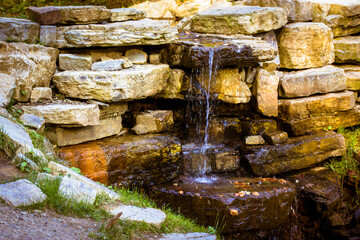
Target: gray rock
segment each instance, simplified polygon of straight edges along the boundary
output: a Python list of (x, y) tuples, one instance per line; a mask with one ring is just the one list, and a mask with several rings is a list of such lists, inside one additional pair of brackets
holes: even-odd
[(58, 177), (54, 176), (50, 174), (42, 172), (39, 172), (37, 175), (36, 182), (49, 181), (54, 181), (60, 177)]
[(123, 212), (119, 219), (125, 220), (141, 222), (145, 222), (151, 224), (152, 224), (160, 228), (162, 223), (165, 221), (166, 215), (164, 212), (158, 209), (150, 208), (149, 207), (141, 208), (133, 206), (125, 205), (121, 205), (119, 206), (109, 207), (104, 210), (107, 210), (110, 214), (115, 215), (119, 213), (119, 212)]
[(26, 19), (12, 18), (8, 18), (0, 17), (0, 41), (7, 41), (11, 40), (30, 43), (36, 43), (39, 33), (40, 25), (31, 21)]
[(138, 49), (131, 49), (125, 52), (125, 57), (126, 57), (134, 64), (146, 64), (147, 62), (148, 57), (147, 53)]
[(64, 176), (60, 184), (59, 188), (59, 192), (69, 199), (72, 199), (79, 202), (85, 202), (90, 204), (94, 203), (98, 192), (97, 189), (93, 188), (85, 183), (81, 181), (75, 179), (68, 176)]
[(0, 198), (7, 203), (12, 205), (16, 207), (30, 205), (43, 202), (46, 198), (46, 195), (35, 185), (26, 179), (22, 179), (14, 182), (10, 182), (5, 184), (0, 184)]
[(201, 240), (216, 240), (217, 238), (217, 236), (216, 235), (212, 235), (207, 233), (194, 232), (192, 233), (177, 233), (163, 234), (160, 238), (160, 240)]
[(0, 131), (4, 134), (2, 134), (5, 138), (5, 142), (6, 142), (8, 146), (3, 149), (8, 156), (11, 157), (14, 155), (16, 150), (22, 146), (27, 145), (33, 148), (34, 148), (32, 141), (28, 133), (24, 130), (22, 126), (4, 117), (0, 116)]
[(256, 6), (232, 6), (230, 7), (209, 9), (194, 16), (191, 21), (191, 30), (195, 32), (223, 34), (246, 34), (250, 35), (262, 32), (266, 32), (280, 28), (287, 23), (287, 17), (285, 11), (281, 8), (264, 8)]
[(21, 146), (16, 152), (16, 154), (19, 154), (28, 155), (36, 164), (44, 166), (47, 166), (48, 162), (49, 162), (45, 156), (44, 153), (39, 150), (39, 149), (31, 147), (27, 145), (23, 145), (25, 146)]
[(24, 169), (27, 169), (38, 172), (40, 169), (38, 165), (33, 161), (27, 157), (22, 153), (17, 153), (13, 159), (12, 158), (12, 163), (16, 164), (18, 166), (22, 164), (24, 161), (26, 164), (26, 168)]
[(92, 59), (91, 55), (83, 54), (67, 54), (63, 53), (65, 54), (59, 54), (59, 68), (62, 70), (90, 70), (92, 63)]
[(111, 17), (110, 21), (113, 22), (117, 22), (131, 20), (138, 20), (142, 19), (146, 17), (146, 13), (147, 12), (132, 8), (117, 8), (115, 9), (111, 9)]
[(41, 26), (40, 29), (39, 37), (40, 43), (44, 44), (45, 46), (54, 47), (56, 46), (56, 39), (57, 27), (55, 26)]
[(15, 88), (16, 88), (15, 79), (14, 77), (9, 75), (0, 73), (0, 107), (5, 107), (9, 104)]
[(38, 102), (40, 100), (51, 100), (52, 98), (52, 89), (49, 87), (37, 87), (32, 89), (30, 98), (30, 102), (35, 103), (33, 102)]
[(45, 125), (45, 119), (42, 117), (37, 116), (32, 114), (23, 114), (20, 118), (20, 119), (23, 123), (23, 125), (28, 127), (33, 128), (37, 131), (41, 130)]
[(75, 172), (69, 168), (55, 162), (51, 161), (48, 166), (54, 176), (58, 176), (60, 175), (67, 176), (81, 182), (85, 184), (91, 188), (96, 190), (98, 194), (103, 194), (107, 195), (110, 199), (115, 199), (120, 198), (118, 194), (103, 186)]
[(120, 59), (116, 60), (110, 60), (98, 62), (93, 63), (91, 67), (91, 70), (96, 71), (115, 71), (120, 70), (124, 68), (125, 60), (123, 59)]

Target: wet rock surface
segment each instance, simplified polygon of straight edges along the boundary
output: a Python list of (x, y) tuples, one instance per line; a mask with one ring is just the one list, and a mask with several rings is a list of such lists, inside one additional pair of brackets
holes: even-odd
[(330, 157), (340, 156), (345, 153), (345, 141), (342, 135), (331, 131), (325, 132), (314, 135), (304, 136), (291, 139), (285, 143), (279, 144), (275, 146), (265, 146), (252, 149), (253, 153), (245, 155), (245, 159), (250, 165), (255, 174), (261, 176), (272, 176), (272, 175), (313, 166), (318, 163), (321, 162)]
[(195, 219), (201, 224), (214, 225), (218, 221), (218, 225), (223, 227), (223, 232), (225, 235), (231, 233), (248, 230), (265, 230), (277, 227), (287, 223), (290, 213), (290, 209), (295, 197), (296, 192), (292, 184), (284, 180), (271, 178), (220, 178), (211, 180), (211, 176), (207, 179), (211, 182), (205, 183), (196, 182), (196, 179), (182, 177), (169, 184), (157, 186), (150, 190), (150, 195), (159, 205), (168, 204), (174, 209), (179, 209), (182, 214)]

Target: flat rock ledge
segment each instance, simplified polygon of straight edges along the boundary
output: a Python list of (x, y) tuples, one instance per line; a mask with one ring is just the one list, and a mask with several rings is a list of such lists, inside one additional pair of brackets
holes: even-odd
[(217, 239), (216, 235), (212, 235), (207, 233), (195, 232), (191, 233), (177, 233), (163, 234), (160, 239), (161, 240), (201, 240), (199, 239), (206, 240), (215, 240)]

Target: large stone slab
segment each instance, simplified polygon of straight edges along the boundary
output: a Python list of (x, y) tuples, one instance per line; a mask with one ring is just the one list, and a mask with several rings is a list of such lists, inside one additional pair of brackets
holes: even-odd
[(30, 19), (42, 25), (46, 25), (69, 24), (82, 24), (99, 23), (110, 20), (111, 12), (104, 6), (50, 6), (46, 7), (31, 7), (27, 8)]
[[(181, 153), (181, 146), (177, 138), (169, 135), (153, 135), (149, 134), (138, 136), (132, 135), (118, 136), (81, 144), (74, 146), (65, 147), (61, 149), (61, 155), (64, 159), (69, 161), (80, 168), (84, 172), (92, 172), (94, 177), (97, 173), (91, 169), (93, 165), (89, 163), (95, 163), (95, 170), (100, 173), (106, 171), (108, 172), (108, 182), (111, 184), (116, 184), (120, 186), (153, 186), (151, 185), (167, 182), (176, 177), (180, 173)], [(103, 156), (106, 160), (101, 160)]]
[(6, 154), (10, 157), (11, 157), (15, 154), (16, 150), (22, 146), (27, 145), (30, 147), (34, 148), (32, 141), (29, 135), (23, 128), (20, 124), (14, 122), (4, 117), (0, 116), (0, 134), (2, 135), (4, 147), (3, 149)]
[(45, 132), (46, 137), (55, 145), (60, 146), (67, 146), (95, 140), (115, 135), (120, 133), (122, 129), (122, 119), (120, 115), (116, 117), (112, 117), (100, 119), (99, 124), (94, 126), (76, 127), (77, 128), (62, 127), (56, 126), (48, 127)]
[(46, 198), (46, 196), (37, 186), (26, 179), (21, 179), (14, 182), (4, 183), (6, 184), (0, 184), (0, 198), (8, 204), (16, 207), (25, 206), (43, 202)]
[(159, 228), (160, 228), (162, 224), (165, 220), (166, 218), (166, 214), (162, 211), (158, 209), (146, 207), (142, 208), (134, 206), (126, 205), (120, 205), (116, 206), (109, 206), (105, 207), (105, 210), (109, 212), (110, 214), (116, 216), (119, 212), (123, 212), (119, 219), (128, 221), (139, 222), (143, 222), (154, 225)]
[(272, 74), (265, 70), (261, 69), (258, 73), (256, 77), (254, 90), (255, 92), (257, 108), (258, 112), (266, 116), (270, 117), (274, 117), (278, 116), (278, 92), (279, 78), (276, 74)]
[(245, 159), (250, 165), (255, 174), (261, 176), (272, 176), (281, 173), (310, 167), (327, 159), (327, 158), (339, 156), (343, 155), (346, 151), (346, 146), (344, 137), (340, 134), (336, 134), (335, 132), (330, 131), (291, 139), (285, 143), (279, 144), (275, 146), (265, 146), (252, 149), (253, 153), (245, 155)]
[(152, 96), (162, 91), (165, 87), (170, 74), (170, 69), (168, 65), (160, 64), (162, 65), (137, 65), (129, 69), (125, 69), (120, 71), (67, 71), (58, 73), (53, 76), (53, 81), (55, 85), (61, 93), (68, 97), (84, 99), (93, 99), (106, 102), (116, 102), (122, 100), (129, 100), (140, 99)]
[(208, 182), (204, 183), (198, 182), (193, 178), (188, 178), (182, 177), (170, 183), (162, 185), (156, 186), (150, 190), (150, 196), (160, 206), (167, 204), (174, 209), (178, 209), (185, 216), (195, 219), (200, 224), (214, 226), (220, 221), (223, 227), (222, 234), (237, 233), (248, 230), (263, 231), (281, 226), (288, 223), (292, 204), (296, 194), (296, 191), (291, 183), (282, 179), (266, 178), (244, 178), (236, 177), (222, 178), (218, 177), (217, 179), (205, 178)]
[(58, 163), (56, 163), (52, 161), (50, 161), (48, 167), (51, 171), (52, 175), (57, 176), (66, 176), (81, 182), (85, 184), (89, 187), (96, 190), (98, 194), (103, 194), (107, 196), (112, 199), (117, 199), (121, 197), (118, 194), (104, 186), (97, 183), (84, 176), (77, 173), (69, 168)]
[(255, 66), (260, 62), (270, 61), (276, 58), (277, 50), (269, 43), (258, 38), (247, 36), (230, 36), (220, 35), (190, 34), (184, 36), (174, 44), (171, 44), (167, 49), (162, 52), (162, 61), (166, 62), (171, 66), (183, 66), (189, 68), (202, 68), (205, 66), (209, 66), (210, 59), (213, 58), (212, 62), (220, 67), (243, 66)]
[(94, 203), (98, 192), (97, 189), (93, 188), (85, 183), (81, 181), (75, 179), (68, 176), (64, 176), (61, 180), (61, 182), (59, 188), (59, 193), (66, 197), (66, 198), (71, 199), (78, 202), (82, 202), (90, 204)]
[(338, 65), (338, 67), (344, 69), (345, 73), (347, 89), (349, 90), (356, 91), (360, 91), (360, 66), (358, 65)]
[(334, 38), (335, 57), (335, 61), (338, 63), (359, 63), (360, 61), (360, 36), (349, 36), (345, 37)]
[(5, 107), (9, 104), (15, 88), (16, 86), (15, 78), (12, 76), (5, 74), (0, 73), (0, 107)]
[(191, 20), (191, 30), (194, 32), (208, 33), (223, 34), (246, 34), (250, 35), (262, 32), (265, 32), (281, 28), (287, 21), (287, 17), (285, 11), (281, 8), (264, 8), (256, 6), (233, 6), (229, 7), (209, 9), (203, 12), (196, 14)]
[(31, 21), (26, 19), (12, 18), (8, 18), (0, 17), (0, 41), (17, 41), (30, 43), (34, 44), (37, 40), (39, 35), (40, 28), (39, 24), (32, 22)]
[(357, 95), (355, 92), (347, 91), (337, 93), (331, 93), (323, 95), (309, 97), (305, 98), (287, 99), (279, 99), (279, 117), (285, 120), (302, 119), (312, 117), (319, 117), (325, 115), (329, 115), (341, 112), (350, 110), (355, 107)]
[(98, 125), (100, 118), (100, 111), (97, 104), (86, 104), (78, 102), (73, 101), (69, 102), (63, 101), (53, 102), (53, 103), (37, 105), (27, 105), (21, 106), (22, 112), (29, 114), (33, 114), (44, 118), (47, 124), (53, 124), (73, 126), (85, 126)]
[(58, 26), (56, 29), (56, 42), (46, 43), (50, 46), (54, 46), (58, 48), (68, 48), (91, 47), (109, 47), (122, 46), (145, 45), (158, 45), (171, 43), (175, 41), (178, 33), (176, 29), (170, 26), (168, 21), (159, 21), (147, 19), (140, 20), (120, 22), (102, 24), (78, 25), (66, 26)]
[(326, 130), (335, 130), (341, 127), (347, 128), (345, 127), (355, 126), (360, 124), (360, 106), (358, 103), (354, 108), (348, 111), (333, 113), (323, 114), (320, 116), (311, 117), (298, 120), (297, 119), (293, 120), (286, 120), (284, 121), (290, 133), (294, 135), (302, 135), (314, 133), (319, 132)]
[(334, 48), (332, 30), (323, 23), (310, 23), (300, 22), (298, 23), (292, 23), (285, 25), (277, 36), (278, 40), (280, 63), (280, 67), (292, 69), (301, 69), (319, 67), (330, 64), (334, 62)]
[(33, 45), (22, 43), (9, 43), (0, 41), (0, 72), (15, 77), (16, 81), (16, 88), (14, 92), (13, 98), (18, 101), (29, 101), (31, 92), (34, 87), (49, 87), (51, 78), (56, 69), (56, 62), (58, 54), (58, 49), (46, 47), (39, 45)]
[(283, 72), (282, 76), (280, 76), (279, 89), (279, 97), (289, 98), (302, 97), (308, 96), (319, 93), (323, 94), (326, 93), (341, 91), (346, 89), (346, 79), (344, 71), (342, 69), (332, 66), (324, 66), (326, 67), (297, 71), (287, 72)]

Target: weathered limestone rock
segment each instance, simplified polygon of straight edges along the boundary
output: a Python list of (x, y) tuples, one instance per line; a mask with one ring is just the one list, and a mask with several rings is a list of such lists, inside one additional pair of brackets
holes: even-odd
[(312, 117), (319, 117), (325, 115), (329, 115), (349, 110), (355, 107), (356, 97), (357, 97), (355, 92), (347, 91), (337, 93), (331, 93), (323, 95), (309, 97), (305, 98), (287, 99), (279, 99), (279, 117), (285, 120), (302, 119)]
[(16, 86), (15, 78), (12, 76), (6, 74), (0, 73), (0, 107), (5, 107), (9, 104), (14, 91)]
[(23, 125), (34, 129), (41, 132), (45, 126), (45, 119), (42, 117), (37, 116), (32, 114), (23, 114), (20, 118), (21, 122), (22, 120)]
[(120, 198), (118, 194), (113, 191), (112, 191), (106, 187), (95, 182), (86, 177), (79, 174), (69, 168), (55, 162), (51, 161), (48, 166), (54, 176), (58, 176), (60, 175), (69, 177), (78, 181), (82, 182), (91, 188), (96, 190), (98, 194), (103, 194), (107, 196), (112, 199), (116, 199)]
[(40, 28), (39, 39), (40, 43), (44, 45), (45, 46), (51, 47), (55, 47), (56, 39), (56, 35), (57, 29), (56, 31), (56, 26), (50, 26), (42, 25)]
[(176, 17), (182, 18), (189, 17), (198, 13), (206, 10), (210, 8), (230, 6), (233, 5), (225, 0), (205, 0), (201, 1), (193, 0), (183, 1), (176, 9), (174, 13)]
[(43, 152), (38, 149), (28, 145), (24, 145), (17, 149), (16, 154), (22, 154), (29, 157), (30, 158), (38, 165), (41, 166), (47, 166), (48, 162), (49, 162), (46, 158)]
[(42, 172), (38, 172), (36, 179), (36, 182), (49, 181), (49, 180), (52, 181), (56, 180), (58, 177), (52, 175), (47, 173)]
[(269, 144), (274, 145), (281, 143), (282, 143), (286, 142), (289, 138), (287, 132), (281, 131), (274, 131), (276, 132), (267, 133), (263, 135), (264, 140)]
[[(246, 103), (250, 101), (251, 93), (249, 88), (244, 81), (244, 77), (239, 73), (238, 69), (222, 69), (217, 72), (215, 79), (215, 85), (211, 85), (210, 92), (216, 94), (218, 99), (228, 103), (236, 104), (241, 103)], [(202, 82), (203, 87), (207, 87), (206, 82)]]
[[(199, 224), (208, 225), (214, 224), (219, 218), (223, 220), (223, 228), (222, 233), (226, 234), (249, 230), (263, 230), (275, 228), (288, 222), (292, 204), (296, 194), (296, 191), (291, 183), (282, 179), (266, 178), (223, 178), (219, 177), (210, 184), (206, 183), (197, 182), (192, 179), (181, 178), (164, 185), (156, 186), (150, 190), (150, 197), (157, 202), (158, 205), (168, 204), (172, 209), (177, 209), (184, 215), (191, 218), (196, 219)], [(190, 202), (195, 204), (188, 204)]]
[(270, 61), (276, 58), (277, 52), (271, 44), (261, 39), (249, 36), (239, 36), (211, 35), (211, 36), (204, 34), (190, 34), (181, 38), (176, 44), (172, 44), (162, 52), (162, 61), (167, 63), (171, 66), (183, 66), (187, 68), (202, 68), (209, 65), (209, 58), (212, 57), (214, 63), (220, 67), (257, 66), (258, 62)]
[(275, 174), (301, 169), (313, 166), (316, 164), (321, 162), (330, 157), (341, 156), (346, 152), (346, 146), (345, 141), (342, 135), (331, 131), (317, 134), (294, 138), (285, 143), (272, 146), (265, 146), (251, 149), (255, 152), (244, 156), (249, 163), (255, 174), (261, 176), (272, 176)]
[(232, 150), (223, 149), (225, 150), (218, 152), (215, 153), (215, 169), (212, 169), (213, 172), (229, 172), (238, 170), (240, 162), (239, 155), (235, 152)]
[(206, 233), (195, 232), (193, 233), (171, 233), (160, 235), (162, 236), (158, 239), (161, 240), (194, 240), (198, 239), (209, 240), (216, 240), (217, 238), (217, 236)]
[(346, 79), (344, 71), (342, 69), (331, 66), (324, 66), (326, 67), (290, 72), (281, 72), (284, 74), (280, 76), (279, 89), (279, 97), (292, 98), (308, 96), (319, 93), (325, 93), (341, 91), (346, 89)]
[(345, 73), (347, 89), (349, 90), (356, 91), (360, 91), (360, 66), (356, 65), (338, 65), (338, 67), (344, 69)]
[(277, 130), (277, 124), (275, 120), (271, 119), (252, 119), (254, 120), (245, 121), (243, 124), (243, 130), (244, 134), (249, 136), (256, 135), (264, 135), (262, 134), (273, 132)]
[(328, 15), (323, 22), (328, 26), (332, 28), (334, 38), (335, 37), (346, 36), (360, 32), (360, 17), (358, 16), (345, 17), (341, 15)]
[(115, 135), (120, 133), (122, 129), (122, 120), (121, 116), (116, 116), (118, 117), (113, 117), (101, 119), (98, 125), (93, 126), (79, 127), (75, 128), (71, 127), (72, 128), (66, 127), (50, 127), (46, 130), (45, 134), (50, 141), (55, 145), (59, 146), (63, 146), (72, 145), (95, 140)]
[(163, 132), (170, 131), (174, 123), (173, 116), (173, 112), (170, 110), (158, 110), (154, 111), (148, 111), (141, 113), (136, 116), (136, 126), (132, 129), (136, 134), (141, 135), (139, 134), (158, 133)]
[[(108, 118), (121, 116), (123, 114), (127, 111), (128, 111), (128, 103), (126, 102), (115, 102), (117, 103), (102, 104), (98, 104), (100, 108), (100, 118), (103, 119)], [(91, 102), (98, 103), (95, 101), (89, 101)]]
[(12, 163), (16, 165), (17, 166), (21, 166), (21, 165), (24, 161), (26, 164), (26, 170), (35, 171), (37, 172), (41, 170), (40, 169), (38, 165), (33, 161), (27, 157), (23, 154), (21, 153), (17, 153), (13, 159), (12, 158)]
[(27, 9), (30, 19), (40, 24), (45, 25), (68, 24), (79, 24), (100, 23), (104, 21), (108, 21), (110, 19), (111, 13), (105, 6), (50, 6), (46, 7), (31, 7)]
[(249, 136), (245, 137), (245, 144), (248, 145), (261, 145), (265, 144), (265, 142), (264, 138), (260, 135), (252, 135), (254, 136)]
[(90, 68), (92, 64), (92, 59), (91, 55), (83, 54), (59, 54), (59, 68), (62, 70), (90, 70)]
[(68, 176), (64, 176), (61, 181), (59, 188), (59, 192), (67, 198), (71, 199), (78, 202), (82, 202), (90, 204), (93, 204), (95, 201), (97, 193), (98, 193), (96, 189), (92, 187), (81, 181), (75, 179)]
[(346, 128), (346, 127), (355, 126), (360, 124), (360, 105), (356, 104), (354, 108), (348, 111), (327, 114), (323, 114), (320, 116), (316, 116), (308, 118), (297, 120), (298, 119), (292, 120), (286, 120), (285, 122), (288, 127), (290, 132), (295, 135), (302, 135), (319, 132), (326, 130), (337, 130), (340, 126)]
[(18, 101), (28, 101), (33, 87), (48, 87), (50, 83), (51, 77), (56, 68), (56, 61), (58, 53), (57, 49), (45, 47), (40, 45), (31, 45), (23, 43), (8, 43), (0, 41), (0, 72), (15, 77), (17, 86), (14, 93), (13, 98)]
[(344, 37), (334, 38), (335, 57), (335, 61), (338, 63), (359, 63), (360, 61), (360, 36), (348, 36)]
[(105, 210), (109, 212), (110, 214), (114, 216), (118, 214), (119, 212), (123, 212), (119, 219), (128, 221), (143, 222), (154, 225), (159, 228), (160, 228), (163, 222), (165, 221), (166, 215), (164, 212), (158, 209), (146, 207), (145, 208), (141, 208), (133, 206), (127, 205), (120, 205), (116, 206), (106, 206)]
[(0, 198), (8, 204), (16, 207), (25, 206), (43, 202), (46, 198), (46, 196), (37, 186), (26, 179), (21, 179), (14, 182), (4, 183), (6, 184), (0, 184)]
[(119, 8), (115, 9), (110, 9), (111, 13), (111, 16), (110, 21), (113, 22), (117, 22), (131, 20), (138, 20), (142, 19), (146, 17), (146, 13), (147, 12), (132, 8)]
[(127, 100), (140, 99), (152, 96), (162, 91), (165, 87), (171, 71), (168, 65), (151, 65), (137, 65), (129, 69), (125, 69), (121, 71), (67, 71), (55, 74), (53, 77), (53, 82), (60, 92), (66, 96), (83, 99), (93, 99), (106, 102), (116, 102), (122, 100)]
[[(98, 71), (115, 71), (123, 69), (125, 64), (126, 64), (124, 59), (120, 59), (116, 60), (110, 60), (98, 62), (93, 63), (91, 66), (91, 70)], [(131, 65), (132, 67), (132, 64)]]
[(270, 117), (274, 117), (278, 116), (278, 92), (279, 78), (276, 74), (272, 74), (265, 70), (261, 69), (258, 73), (256, 77), (255, 84), (255, 92), (257, 107), (258, 112), (266, 116)]
[(149, 63), (152, 64), (160, 64), (161, 62), (161, 57), (160, 53), (151, 53), (149, 56)]
[(149, 19), (144, 19), (140, 20), (120, 22), (104, 24), (77, 25), (67, 26), (61, 26), (57, 27), (57, 32), (56, 43), (50, 43), (58, 48), (69, 48), (92, 47), (109, 47), (122, 46), (145, 45), (158, 45), (171, 43), (175, 41), (178, 33), (176, 29), (171, 27), (170, 26), (168, 21), (157, 21)]
[[(108, 173), (108, 179), (110, 184), (117, 184), (120, 186), (149, 186), (162, 183), (167, 182), (174, 178), (180, 173), (181, 151), (181, 146), (177, 138), (166, 135), (149, 135), (140, 136), (130, 135), (120, 136), (99, 140), (92, 142), (79, 144), (75, 146), (64, 147), (61, 151), (71, 151), (76, 162), (90, 161), (89, 154), (82, 154), (82, 152), (93, 152), (88, 150), (91, 148), (104, 152), (92, 156), (93, 162), (99, 164), (99, 172), (105, 171), (102, 169), (107, 169)], [(98, 156), (102, 156), (106, 156), (106, 161), (96, 160)], [(79, 168), (84, 164), (78, 164)], [(95, 164), (95, 169), (98, 168)]]
[(85, 126), (98, 125), (100, 117), (100, 110), (96, 104), (85, 104), (78, 102), (73, 102), (59, 101), (48, 104), (40, 105), (25, 105), (21, 107), (24, 113), (32, 114), (36, 115), (45, 119), (47, 124), (54, 124), (76, 126)]
[(169, 99), (183, 99), (185, 98), (183, 93), (185, 90), (185, 71), (184, 71), (180, 69), (171, 69), (171, 74), (167, 81), (167, 84), (164, 90), (155, 97)]
[(52, 98), (52, 89), (48, 87), (36, 87), (32, 89), (30, 97), (30, 102), (35, 103), (33, 102), (38, 102), (40, 100), (51, 100)]
[(28, 133), (24, 130), (22, 126), (4, 117), (0, 116), (0, 134), (4, 137), (5, 143), (5, 145), (3, 149), (6, 154), (10, 157), (12, 157), (18, 148), (19, 148), (24, 145), (27, 145), (31, 147), (34, 147), (31, 139)]
[(191, 30), (194, 32), (208, 33), (223, 34), (246, 34), (250, 35), (262, 32), (265, 32), (281, 28), (287, 21), (287, 17), (285, 11), (281, 8), (265, 8), (254, 6), (232, 6), (230, 7), (209, 9), (194, 16), (191, 21)]
[(147, 62), (148, 57), (147, 53), (141, 50), (137, 49), (130, 49), (125, 52), (125, 57), (129, 59), (133, 64), (146, 64)]
[(35, 44), (39, 35), (40, 28), (39, 24), (29, 21), (31, 20), (24, 19), (12, 18), (8, 18), (0, 17), (0, 41), (17, 41), (31, 43)]
[(147, 1), (136, 4), (131, 6), (131, 8), (133, 8), (146, 12), (146, 14), (147, 18), (158, 19), (165, 19), (163, 18), (173, 19), (173, 15), (176, 11), (177, 5), (175, 0), (160, 0), (158, 1)]
[(213, 118), (209, 120), (208, 132), (209, 134), (209, 141), (213, 143), (223, 143), (226, 141), (237, 141), (241, 140), (242, 132), (242, 124), (239, 118), (229, 117), (213, 117)]
[(278, 42), (280, 62), (280, 67), (292, 69), (301, 69), (319, 67), (330, 64), (334, 62), (334, 49), (333, 38), (331, 29), (322, 23), (310, 23), (300, 22), (298, 23), (291, 23), (284, 26), (278, 35)]
[(113, 60), (122, 59), (123, 57), (123, 49), (120, 47), (115, 47), (113, 48), (90, 49), (85, 52), (90, 52), (92, 59), (93, 62), (95, 62), (107, 60)]

